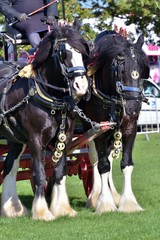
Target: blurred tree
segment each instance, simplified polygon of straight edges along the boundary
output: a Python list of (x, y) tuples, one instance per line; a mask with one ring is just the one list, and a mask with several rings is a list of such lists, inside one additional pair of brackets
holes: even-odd
[(4, 23), (4, 17), (1, 13), (0, 15), (0, 25), (3, 25)]
[[(158, 0), (112, 0), (85, 0), (83, 1), (65, 0), (65, 8), (67, 19), (72, 20), (76, 16), (82, 19), (96, 18), (97, 19), (96, 23), (94, 27), (101, 31), (104, 29), (111, 29), (114, 19), (114, 17), (118, 17), (122, 19), (126, 20), (126, 25), (130, 25), (132, 23), (136, 24), (136, 28), (137, 32), (142, 31), (146, 37), (151, 37), (152, 31), (160, 37), (160, 20), (159, 16), (160, 8), (160, 1)], [(86, 27), (85, 24), (83, 27), (85, 31), (91, 38), (95, 35), (92, 31), (89, 23)]]
[[(148, 37), (152, 31), (158, 35), (160, 34), (160, 18), (158, 18), (158, 17), (160, 10), (160, 1), (158, 0), (138, 0), (140, 1), (134, 0), (109, 0), (106, 8), (103, 8), (103, 14), (105, 17), (105, 11), (107, 11), (111, 17), (116, 17), (114, 16), (121, 18), (126, 19), (126, 25), (129, 25), (133, 23), (136, 24), (137, 30), (138, 31), (139, 30), (144, 33), (146, 37)], [(107, 2), (103, 0), (103, 5)]]
[[(72, 22), (76, 17), (82, 21), (84, 19), (88, 18), (93, 18), (94, 16), (91, 9), (87, 4), (84, 4), (82, 3), (86, 1), (65, 0), (64, 1), (65, 13), (65, 18), (70, 22)], [(84, 24), (86, 25), (82, 25), (81, 29), (85, 34), (86, 37), (89, 38), (93, 39), (95, 36), (95, 32), (90, 25), (91, 24)], [(63, 15), (63, 11), (62, 6), (63, 8), (63, 4), (62, 0), (59, 4), (59, 17), (62, 18), (64, 17)]]
[[(114, 17), (118, 17), (126, 20), (126, 25), (130, 25), (132, 23), (136, 24), (136, 28), (137, 32), (140, 31), (144, 33), (146, 37), (151, 36), (152, 31), (153, 32), (160, 36), (160, 20), (159, 16), (160, 8), (160, 0), (111, 0), (105, 1), (107, 0), (77, 0), (79, 1), (73, 0), (61, 0), (59, 4), (59, 12), (60, 18), (63, 18), (62, 4), (64, 1), (65, 9), (65, 16), (69, 21), (73, 21), (75, 17), (77, 17), (82, 20), (84, 19), (88, 19), (88, 24), (83, 24), (82, 29), (86, 36), (89, 36), (92, 40), (95, 36), (95, 29), (101, 31), (104, 29), (111, 29), (114, 19)], [(0, 24), (4, 23), (4, 17), (0, 14)], [(96, 19), (94, 26), (91, 23), (91, 17)], [(150, 29), (147, 27), (150, 26)]]

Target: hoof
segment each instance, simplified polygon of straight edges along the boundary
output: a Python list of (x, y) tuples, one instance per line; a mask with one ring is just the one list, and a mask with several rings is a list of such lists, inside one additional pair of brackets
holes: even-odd
[(54, 217), (50, 211), (45, 211), (41, 210), (43, 211), (39, 211), (31, 217), (35, 220), (39, 220), (50, 221), (55, 219), (55, 215)]
[(121, 197), (121, 195), (120, 194), (116, 192), (112, 192), (112, 194), (114, 201), (117, 207), (118, 206), (119, 206), (120, 201)]
[(103, 204), (105, 203), (102, 204), (98, 206), (97, 207), (95, 212), (96, 214), (100, 214), (108, 212), (113, 212), (117, 211), (117, 207), (113, 204)]
[(86, 201), (86, 206), (84, 207), (89, 208), (94, 208), (95, 209), (96, 208), (99, 195), (100, 194), (94, 194), (96, 195), (89, 196), (87, 202)]
[(1, 216), (4, 217), (11, 217), (9, 218), (19, 217), (23, 216), (28, 215), (29, 212), (28, 211), (26, 207), (22, 205), (20, 201), (17, 203), (12, 203), (10, 202), (6, 203), (3, 207), (2, 205), (1, 212)]
[(75, 210), (71, 209), (71, 210), (67, 215), (71, 217), (76, 217), (77, 216), (77, 212)]
[(49, 211), (48, 206), (44, 197), (41, 197), (37, 198), (35, 196), (34, 202), (33, 200), (32, 211), (32, 218), (35, 220), (39, 220), (50, 221), (55, 219), (55, 216)]
[(118, 210), (120, 212), (124, 212), (128, 213), (135, 212), (143, 211), (145, 209), (142, 209), (140, 205), (139, 205), (135, 199), (134, 201), (131, 199), (125, 199), (123, 202), (121, 199)]
[(50, 210), (55, 217), (66, 216), (74, 217), (77, 216), (77, 212), (75, 210), (68, 206), (69, 207), (65, 207), (61, 206), (61, 207), (54, 209), (50, 209)]

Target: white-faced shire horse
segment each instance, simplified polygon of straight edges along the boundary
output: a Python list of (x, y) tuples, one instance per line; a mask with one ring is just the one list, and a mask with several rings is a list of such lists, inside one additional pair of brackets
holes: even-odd
[[(140, 35), (136, 43), (132, 43), (119, 34), (107, 33), (107, 31), (102, 34), (98, 35), (94, 43), (94, 47), (90, 63), (88, 66), (88, 73), (91, 77), (91, 98), (87, 101), (80, 101), (80, 108), (83, 110), (87, 117), (96, 122), (112, 121), (116, 123), (115, 127), (104, 133), (98, 137), (93, 141), (89, 143), (89, 154), (94, 170), (94, 178), (93, 187), (87, 202), (87, 207), (94, 207), (99, 214), (105, 212), (118, 210), (124, 212), (132, 212), (142, 210), (136, 199), (132, 190), (131, 181), (131, 177), (133, 166), (132, 152), (137, 131), (137, 120), (140, 112), (142, 101), (145, 100), (143, 94), (143, 79), (147, 79), (149, 76), (149, 67), (148, 60), (142, 49), (144, 41), (143, 35)], [(112, 180), (112, 159), (117, 157), (122, 150), (121, 169), (124, 177), (124, 181), (122, 195), (118, 195)], [(85, 131), (90, 128), (90, 124), (84, 121), (84, 129)]]
[[(0, 65), (0, 133), (7, 139), (10, 146), (10, 150), (4, 163), (4, 176), (1, 203), (1, 215), (11, 217), (21, 216), (27, 213), (27, 209), (22, 204), (16, 192), (16, 176), (20, 158), (27, 144), (29, 146), (33, 164), (33, 177), (35, 188), (35, 194), (32, 206), (32, 219), (51, 220), (55, 218), (55, 210), (57, 214), (75, 216), (75, 211), (69, 206), (67, 192), (58, 198), (51, 199), (51, 207), (50, 210), (45, 199), (45, 191), (46, 179), (44, 167), (46, 148), (48, 145), (53, 146), (53, 154), (52, 156), (53, 162), (61, 162), (62, 166), (66, 164), (65, 157), (69, 142), (72, 138), (74, 115), (74, 108), (81, 96), (85, 94), (88, 88), (88, 83), (82, 57), (88, 55), (86, 42), (76, 28), (68, 26), (59, 27), (55, 25), (55, 29), (44, 38), (40, 44), (39, 48), (31, 65), (32, 74), (27, 78), (18, 73), (18, 69), (17, 64), (4, 63)], [(57, 184), (61, 180), (57, 178)], [(53, 207), (56, 201), (56, 209)], [(61, 209), (61, 213), (57, 212)]]

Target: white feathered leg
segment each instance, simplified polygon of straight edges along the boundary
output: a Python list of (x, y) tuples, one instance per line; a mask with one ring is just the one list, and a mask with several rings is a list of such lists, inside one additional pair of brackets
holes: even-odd
[(73, 217), (75, 217), (77, 214), (77, 212), (71, 208), (68, 197), (66, 190), (66, 176), (64, 176), (59, 185), (55, 183), (53, 189), (51, 199), (50, 211), (51, 211), (53, 215), (57, 217), (67, 215)]
[[(15, 217), (24, 215), (28, 214), (28, 210), (24, 207), (19, 198), (17, 194), (16, 187), (16, 178), (19, 165), (19, 159), (21, 158), (19, 158), (15, 160), (12, 168), (8, 175), (6, 175), (3, 181), (2, 189), (1, 202), (1, 215), (7, 217)], [(26, 146), (23, 147), (23, 152)]]
[(109, 178), (109, 172), (105, 173), (101, 175), (102, 185), (102, 189), (98, 199), (96, 210), (96, 213), (100, 214), (105, 212), (116, 211), (117, 209), (117, 208), (114, 201), (113, 197), (108, 184)]
[(46, 200), (44, 196), (39, 196), (38, 198), (35, 194), (34, 200), (32, 204), (32, 218), (35, 220), (39, 220), (50, 221), (55, 219), (55, 215), (54, 217), (51, 212), (49, 210)]
[(131, 177), (133, 169), (133, 166), (128, 166), (123, 169), (124, 181), (124, 183), (123, 190), (119, 205), (119, 211), (124, 212), (134, 212), (143, 210), (138, 203), (133, 193), (131, 183)]
[(112, 152), (109, 156), (110, 165), (109, 180), (109, 185), (113, 198), (116, 205), (118, 206), (120, 201), (120, 197), (121, 197), (119, 193), (117, 191), (114, 184), (113, 179), (112, 170), (113, 164), (113, 160), (114, 160), (112, 156)]

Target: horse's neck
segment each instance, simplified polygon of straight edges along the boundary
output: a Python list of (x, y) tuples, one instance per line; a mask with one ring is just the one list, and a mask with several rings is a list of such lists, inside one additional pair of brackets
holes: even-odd
[(111, 75), (112, 74), (110, 74), (105, 71), (98, 71), (95, 76), (96, 83), (96, 87), (99, 88), (99, 89), (102, 93), (107, 95), (110, 96), (117, 96), (116, 87), (114, 80), (114, 78), (113, 80)]

